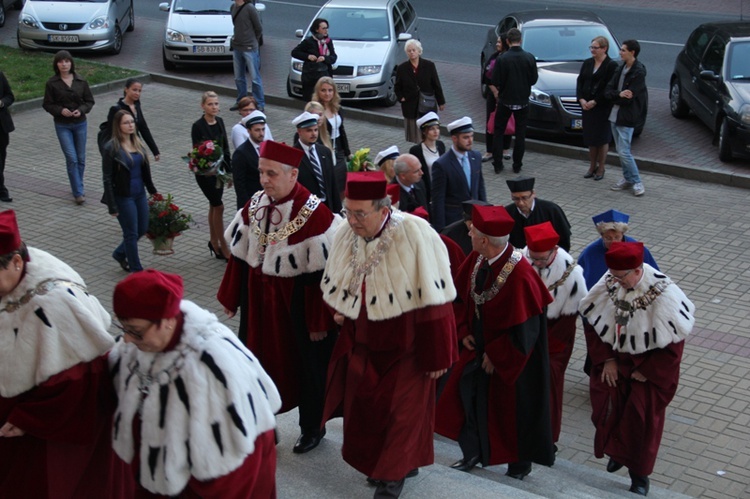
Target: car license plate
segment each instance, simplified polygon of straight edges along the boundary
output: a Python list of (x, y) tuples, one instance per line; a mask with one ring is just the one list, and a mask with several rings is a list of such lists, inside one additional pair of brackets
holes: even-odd
[(571, 129), (575, 130), (579, 130), (583, 128), (582, 121), (582, 119), (572, 119), (571, 122)]
[(225, 53), (225, 48), (222, 44), (217, 46), (193, 46), (193, 53)]
[(350, 91), (350, 84), (346, 83), (336, 83), (337, 91), (340, 93), (349, 93)]
[(76, 35), (48, 35), (48, 42), (78, 43), (80, 38)]

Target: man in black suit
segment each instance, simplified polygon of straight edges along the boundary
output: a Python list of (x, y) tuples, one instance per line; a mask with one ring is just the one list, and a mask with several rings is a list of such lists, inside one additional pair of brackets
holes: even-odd
[(335, 183), (333, 153), (326, 147), (318, 143), (318, 122), (319, 116), (309, 112), (304, 112), (292, 121), (297, 128), (298, 139), (295, 143), (295, 147), (302, 150), (305, 154), (299, 166), (298, 182), (323, 201), (333, 213), (339, 213), (342, 207), (339, 193)]
[(4, 74), (0, 71), (0, 201), (5, 202), (13, 202), (5, 185), (4, 174), (7, 152), (7, 148), (9, 144), (9, 135), (15, 128), (11, 115), (8, 109), (13, 103), (15, 98), (10, 86)]
[(411, 154), (404, 154), (397, 157), (394, 164), (394, 169), (396, 175), (392, 183), (400, 185), (400, 196), (399, 209), (404, 212), (411, 213), (420, 206), (427, 210), (429, 209), (424, 185), (422, 181), (423, 173), (420, 161), (417, 157)]
[(493, 164), (495, 173), (500, 173), (503, 169), (503, 139), (508, 121), (513, 114), (515, 121), (515, 143), (513, 149), (513, 170), (516, 174), (521, 171), (523, 158), (525, 150), (525, 137), (529, 111), (529, 98), (532, 86), (537, 82), (538, 74), (535, 57), (521, 48), (522, 39), (520, 30), (512, 27), (507, 33), (507, 40), (510, 47), (508, 51), (499, 56), (493, 70), (491, 81), (498, 90), (498, 102), (495, 120), (495, 133), (493, 141)]
[(264, 112), (255, 110), (240, 121), (247, 128), (250, 138), (241, 144), (235, 151), (232, 157), (232, 174), (238, 209), (242, 209), (254, 193), (262, 189), (258, 167), (260, 146), (264, 139), (267, 120)]
[(467, 116), (448, 124), (447, 128), (451, 135), (452, 147), (432, 164), (432, 211), (431, 218), (433, 227), (438, 231), (447, 225), (462, 219), (463, 213), (461, 202), (471, 199), (487, 200), (485, 185), (481, 168), (481, 153), (472, 150), (473, 140), (473, 129), (472, 120)]
[(524, 228), (530, 226), (537, 225), (549, 221), (559, 236), (558, 246), (566, 251), (570, 252), (571, 226), (562, 208), (553, 202), (537, 198), (534, 188), (535, 177), (520, 176), (514, 179), (508, 179), (506, 182), (511, 193), (512, 203), (505, 206), (506, 210), (516, 222), (509, 236), (509, 242), (516, 248), (523, 248), (527, 246)]

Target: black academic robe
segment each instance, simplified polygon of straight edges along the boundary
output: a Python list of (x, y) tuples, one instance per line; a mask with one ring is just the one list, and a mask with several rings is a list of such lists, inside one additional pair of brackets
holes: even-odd
[(258, 167), (259, 163), (259, 157), (254, 143), (250, 140), (245, 140), (235, 151), (232, 157), (232, 161), (233, 169), (232, 173), (234, 188), (236, 193), (237, 209), (242, 209), (245, 205), (255, 193), (262, 189)]
[(514, 247), (523, 248), (526, 246), (526, 242), (524, 228), (550, 221), (560, 238), (558, 246), (568, 252), (570, 251), (571, 226), (563, 210), (555, 203), (537, 198), (535, 202), (534, 208), (528, 218), (523, 216), (515, 205), (511, 204), (504, 206), (508, 212), (515, 221), (515, 225), (509, 236), (509, 241)]

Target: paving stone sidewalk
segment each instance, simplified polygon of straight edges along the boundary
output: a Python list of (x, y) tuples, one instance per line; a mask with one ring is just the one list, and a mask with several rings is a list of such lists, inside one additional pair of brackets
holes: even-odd
[[(750, 320), (750, 264), (744, 256), (750, 243), (750, 222), (746, 221), (747, 190), (647, 173), (643, 174), (646, 194), (641, 198), (607, 189), (618, 177), (617, 167), (610, 167), (602, 183), (580, 178), (586, 165), (582, 162), (528, 151), (523, 172), (537, 177), (537, 195), (561, 204), (573, 226), (572, 254), (577, 255), (596, 235), (590, 216), (613, 207), (631, 214), (631, 234), (648, 245), (662, 269), (680, 285), (697, 306), (697, 327), (685, 346), (680, 389), (670, 407), (661, 450), (652, 482), (670, 490), (698, 497), (750, 497)], [(125, 275), (110, 254), (122, 235), (118, 223), (99, 202), (102, 192), (100, 161), (95, 142), (97, 126), (104, 119), (109, 106), (121, 95), (119, 91), (96, 96), (97, 103), (89, 118), (88, 166), (85, 179), (88, 203), (77, 207), (70, 194), (64, 163), (50, 116), (40, 108), (15, 114), (16, 131), (12, 135), (5, 178), (15, 202), (1, 206), (17, 210), (23, 238), (30, 244), (56, 254), (82, 274), (91, 290), (109, 310), (113, 285)], [(151, 255), (149, 242), (144, 239), (140, 246), (144, 266), (182, 274), (186, 282), (186, 297), (222, 316), (215, 294), (226, 266), (208, 255), (207, 204), (180, 157), (189, 150), (191, 122), (200, 117), (200, 92), (153, 83), (144, 86), (143, 110), (163, 155), (153, 167), (155, 183), (160, 192), (174, 194), (177, 204), (194, 214), (198, 224), (175, 241), (176, 255), (165, 257)], [(601, 470), (607, 462), (593, 458), (587, 379), (581, 370), (586, 347), (580, 333), (567, 378), (562, 436), (559, 445), (561, 458)], [(375, 152), (394, 143), (405, 151), (402, 129), (347, 119), (347, 131), (353, 148), (368, 146)], [(266, 110), (275, 138), (291, 141), (294, 110), (269, 106)], [(484, 166), (490, 201), (504, 204), (510, 201), (505, 182), (512, 174), (495, 175)], [(239, 118), (227, 111), (233, 99), (222, 96), (223, 117), (230, 128)], [(290, 453), (296, 434), (283, 434), (279, 453)], [(234, 193), (227, 190), (225, 220), (228, 224), (235, 207)], [(306, 497), (328, 497), (323, 487), (306, 491)], [(342, 460), (333, 465), (349, 469)], [(287, 414), (284, 422), (297, 415)], [(281, 464), (279, 477), (286, 472)], [(235, 329), (236, 321), (226, 322)]]

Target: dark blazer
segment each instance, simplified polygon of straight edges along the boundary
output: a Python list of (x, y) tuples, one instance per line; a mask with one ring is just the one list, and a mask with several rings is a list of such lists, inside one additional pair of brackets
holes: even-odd
[[(634, 127), (641, 121), (646, 109), (648, 96), (646, 84), (646, 68), (640, 61), (636, 60), (625, 76), (622, 89), (619, 88), (619, 80), (624, 68), (624, 63), (619, 65), (609, 82), (605, 91), (606, 97), (614, 104), (620, 106), (617, 116), (616, 123), (617, 126)], [(631, 90), (634, 96), (630, 99), (627, 99), (619, 97), (620, 91), (627, 89)]]
[(576, 92), (576, 96), (577, 100), (584, 99), (588, 101), (595, 100), (599, 106), (607, 103), (605, 92), (607, 86), (617, 68), (617, 63), (608, 56), (602, 62), (598, 70), (594, 74), (595, 61), (593, 57), (585, 60), (582, 65), (577, 79)]
[[(107, 205), (110, 214), (119, 213), (115, 200), (115, 196), (120, 197), (129, 197), (133, 194), (130, 191), (130, 164), (122, 158), (119, 151), (115, 152), (111, 139), (104, 147), (104, 153), (102, 157), (102, 173), (104, 193), (101, 202)], [(157, 191), (152, 180), (150, 166), (148, 158), (145, 154), (141, 166), (141, 174), (144, 185), (150, 194), (155, 194)]]
[(8, 108), (13, 104), (15, 98), (8, 81), (3, 72), (0, 72), (0, 101), (2, 101), (2, 107), (0, 107), (0, 132), (7, 134), (15, 130), (14, 124)]
[(405, 99), (401, 104), (403, 118), (416, 119), (421, 116), (418, 112), (419, 98), (419, 92), (435, 95), (438, 105), (441, 106), (445, 104), (445, 99), (435, 64), (431, 61), (420, 57), (418, 67), (417, 74), (415, 75), (410, 61), (406, 61), (398, 66), (396, 72), (396, 79), (394, 90), (399, 101), (403, 98)]
[(262, 190), (258, 168), (259, 162), (259, 157), (256, 150), (255, 145), (251, 140), (245, 140), (235, 151), (232, 157), (232, 174), (238, 209), (242, 209), (247, 202), (257, 191)]
[[(70, 88), (58, 75), (51, 76), (46, 83), (44, 97), (42, 106), (48, 113), (52, 115), (56, 123), (67, 124), (80, 123), (86, 121), (86, 116), (91, 110), (95, 103), (93, 95), (86, 81), (75, 73), (73, 82)], [(78, 110), (82, 113), (78, 118), (62, 116), (62, 109), (67, 109), (72, 111)]]
[(481, 168), (481, 153), (474, 151), (468, 151), (471, 174), (471, 186), (468, 185), (460, 162), (451, 148), (437, 160), (433, 163), (432, 172), (432, 202), (431, 223), (438, 232), (447, 225), (463, 218), (462, 202), (472, 199), (487, 201), (485, 185)]
[(193, 123), (191, 130), (191, 138), (193, 146), (197, 145), (206, 140), (213, 140), (218, 142), (222, 146), (224, 164), (224, 168), (227, 173), (231, 173), (231, 157), (228, 138), (223, 119), (217, 116), (216, 119), (219, 126), (219, 131), (217, 137), (212, 133), (212, 129), (203, 116)]
[(533, 55), (525, 51), (519, 46), (513, 46), (497, 58), (492, 75), (492, 84), (498, 88), (500, 103), (506, 105), (528, 105), (531, 88), (538, 80), (538, 74), (536, 61)]
[[(409, 153), (417, 157), (422, 165), (423, 174), (422, 181), (424, 183), (428, 204), (431, 200), (431, 194), (432, 184), (431, 175), (427, 166), (424, 156), (421, 143), (410, 147)], [(439, 156), (445, 155), (446, 148), (445, 143), (439, 140), (435, 142)]]
[[(420, 206), (429, 211), (429, 205), (427, 200), (426, 191), (423, 183), (421, 180), (412, 186), (413, 196), (399, 184), (400, 186), (399, 205), (399, 209), (404, 212), (411, 213)], [(396, 178), (394, 178), (391, 184), (397, 184), (398, 182)]]
[[(339, 193), (335, 183), (334, 172), (334, 158), (331, 151), (326, 147), (316, 143), (310, 146), (315, 148), (316, 153), (321, 165), (324, 181), (326, 193), (326, 204), (333, 213), (339, 213), (342, 207)], [(299, 166), (298, 181), (313, 194), (319, 197), (321, 196), (320, 188), (315, 175), (312, 164), (306, 153)], [(295, 147), (304, 151), (299, 141), (295, 141)]]
[[(151, 133), (142, 111), (140, 101), (135, 101), (135, 105), (137, 116), (134, 116), (136, 129), (139, 136), (142, 137), (154, 156), (156, 156), (160, 154), (159, 150)], [(124, 110), (131, 114), (132, 114), (130, 106), (125, 103), (121, 97), (117, 104), (111, 107), (108, 114), (107, 121), (109, 129), (111, 132), (114, 115), (120, 110)]]
[(328, 55), (324, 56), (324, 61), (319, 63), (308, 60), (309, 55), (319, 56), (318, 40), (310, 36), (301, 41), (291, 52), (291, 56), (296, 59), (303, 61), (302, 74), (302, 82), (311, 81), (317, 82), (320, 77), (327, 76), (333, 76), (333, 72), (332, 65), (337, 61), (337, 56), (334, 49), (333, 42), (330, 37), (326, 43), (328, 50)]

